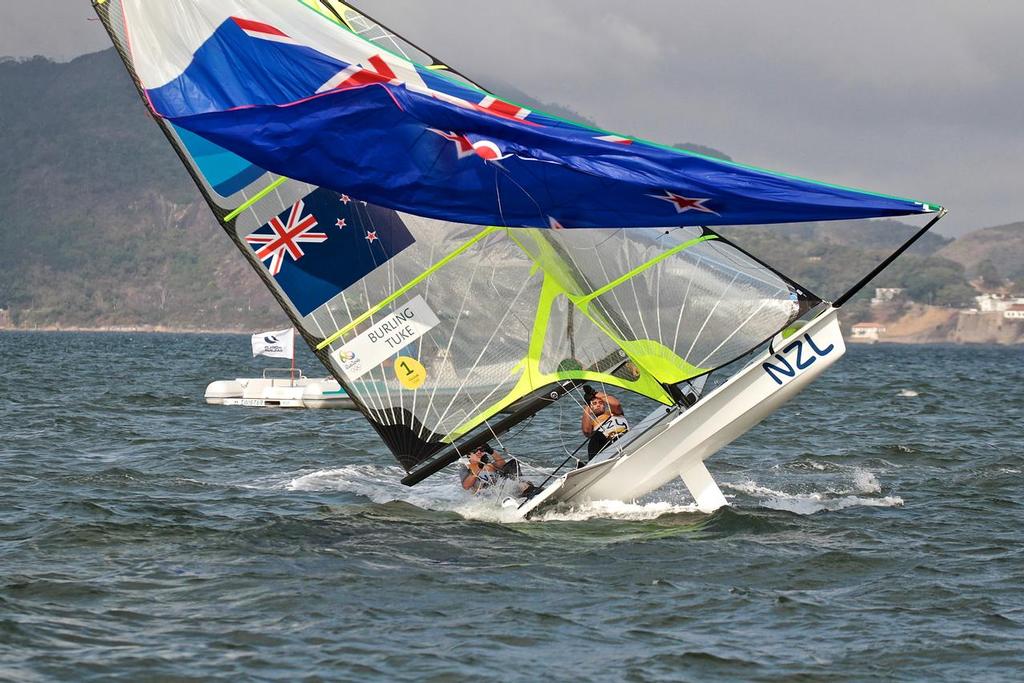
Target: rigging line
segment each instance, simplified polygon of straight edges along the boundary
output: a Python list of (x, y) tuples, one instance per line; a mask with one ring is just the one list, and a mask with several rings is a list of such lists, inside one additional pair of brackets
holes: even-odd
[[(576, 241), (568, 236), (564, 237), (553, 235), (544, 235), (545, 239), (556, 242), (562, 249), (558, 254), (563, 261), (567, 260), (574, 270), (578, 280), (575, 284), (582, 291), (581, 283), (591, 292), (584, 295), (569, 295), (571, 305), (579, 307), (586, 317), (591, 318), (580, 304), (586, 305), (589, 309), (589, 304), (596, 299), (596, 293), (601, 291), (604, 287), (595, 289), (585, 271), (577, 261), (573, 251), (590, 248), (566, 244), (567, 241)], [(613, 343), (618, 344), (612, 333), (616, 334), (621, 338), (626, 337), (616, 321), (609, 313), (609, 309), (602, 301), (596, 300), (598, 313), (603, 320), (611, 322), (605, 325), (597, 321), (591, 320), (605, 335), (612, 338)], [(602, 261), (598, 256), (597, 261), (602, 267), (605, 277), (609, 278)], [(607, 242), (614, 234), (601, 243)], [(606, 328), (611, 328), (611, 332)]]
[(727, 343), (763, 309), (767, 304), (768, 299), (764, 299), (756, 310), (755, 310), (714, 349), (705, 356), (700, 362), (696, 364), (699, 367), (704, 367), (704, 363), (723, 347)]
[[(376, 232), (377, 227), (366, 203), (361, 201), (355, 201), (354, 211), (359, 217), (360, 226), (364, 226), (364, 233)], [(387, 397), (388, 406), (394, 409), (395, 403), (391, 391), (391, 387), (384, 364), (380, 364), (375, 370), (380, 369), (381, 382), (384, 386)], [(386, 259), (390, 264), (388, 275), (390, 292), (396, 289), (392, 285), (394, 281), (394, 260)], [(367, 248), (375, 270), (378, 266), (377, 259), (373, 249), (373, 243), (365, 239)], [(404, 396), (402, 390), (396, 387), (396, 391), (398, 391), (399, 403), (398, 407), (404, 411)], [(362, 281), (365, 289), (368, 277), (364, 277)], [(382, 252), (387, 256), (387, 251), (382, 248)], [(369, 301), (369, 293), (366, 300)], [(396, 218), (400, 219), (396, 214)]]
[[(608, 236), (599, 241), (580, 244), (572, 244), (571, 249), (575, 251), (597, 251), (610, 240), (620, 236), (620, 232), (624, 236), (626, 231), (622, 228), (581, 228), (575, 229), (576, 234), (581, 234), (580, 231), (586, 230), (588, 235), (595, 230), (600, 234), (604, 232), (609, 232)], [(575, 239), (565, 235), (564, 239), (567, 241)]]
[[(337, 331), (318, 345), (317, 350), (331, 344), (357, 325), (402, 296), (414, 287), (467, 250), (479, 241), (500, 228), (492, 227), (486, 227), (471, 239), (433, 264), (422, 273), (416, 276), (401, 288), (386, 297), (375, 305), (369, 307), (367, 311), (351, 321), (347, 326)], [(369, 296), (366, 301), (369, 305)]]
[[(656, 315), (657, 337), (658, 340), (662, 340), (660, 295), (662, 275), (664, 271), (664, 268), (660, 268), (655, 271), (655, 281), (654, 285), (655, 289), (655, 309)], [(659, 236), (659, 240), (663, 237), (668, 234), (667, 230), (663, 235)]]
[[(389, 415), (388, 416), (391, 421), (387, 424), (394, 424), (395, 415), (393, 410), (389, 411), (389, 407), (393, 408), (390, 399), (390, 393), (386, 385), (386, 377), (383, 370), (383, 364), (372, 369), (368, 374), (370, 378), (370, 383), (377, 396), (382, 412)], [(381, 371), (381, 375), (385, 384), (385, 389), (389, 396), (388, 403), (384, 404), (384, 399), (381, 395), (380, 390), (379, 383), (374, 376), (379, 368)], [(359, 282), (362, 286), (365, 297), (368, 304), (371, 300), (366, 276)], [(372, 311), (369, 316), (370, 327), (375, 326), (374, 315)], [(357, 214), (361, 227), (363, 224), (363, 220), (362, 216)], [(371, 259), (374, 258), (371, 249)], [(358, 206), (356, 210), (358, 213)]]
[(714, 315), (718, 307), (725, 298), (739, 274), (734, 275), (728, 286), (723, 290), (721, 295), (708, 314), (693, 340), (690, 347), (687, 352), (685, 357), (688, 358), (693, 349), (708, 323)]
[(508, 225), (503, 212), (503, 206), (501, 200), (500, 190), (498, 182), (498, 172), (495, 170), (494, 178), (495, 182), (495, 192), (498, 211), (500, 217), (501, 217), (502, 224), (507, 230)]
[[(536, 412), (535, 414), (529, 416), (526, 420), (523, 421), (516, 431), (510, 431), (506, 433), (506, 438), (511, 439), (517, 436), (522, 433), (525, 429), (531, 425), (533, 420), (536, 416)], [(488, 425), (489, 429), (490, 427), (489, 423)]]
[[(472, 285), (481, 263), (481, 259), (474, 259), (473, 269), (471, 270), (469, 281), (466, 286), (464, 295), (459, 307), (445, 351), (444, 357), (450, 361), (450, 350), (466, 307), (466, 302), (473, 291)], [(429, 415), (434, 408), (434, 402), (438, 385), (435, 385), (431, 393), (431, 397), (425, 410), (425, 415)], [(445, 414), (442, 414), (440, 418), (435, 421), (435, 425), (440, 427)], [(421, 423), (419, 437), (422, 438), (422, 434), (425, 424)], [(448, 403), (450, 408), (451, 402)]]
[(505, 446), (501, 438), (494, 430), (491, 426), (489, 420), (485, 419), (483, 424), (490, 433), (492, 438), (498, 443), (500, 449), (504, 452), (511, 457), (515, 457), (511, 453)]
[[(564, 395), (569, 395), (577, 403), (577, 407), (586, 411), (587, 407), (583, 403), (576, 395), (583, 392), (582, 387), (576, 387), (570, 391), (566, 391)], [(572, 458), (575, 451), (569, 453), (568, 445), (565, 445), (565, 435), (563, 429), (558, 428), (558, 439), (562, 447), (562, 452), (570, 458)], [(558, 403), (558, 425), (565, 425), (564, 412), (564, 405), (560, 400)], [(577, 452), (581, 449), (577, 446)], [(580, 462), (578, 458), (576, 462)]]
[[(276, 186), (278, 187), (274, 187), (273, 193), (277, 199), (282, 211), (284, 211), (288, 207), (285, 203), (281, 195), (279, 190), (280, 186)], [(256, 216), (254, 206), (249, 209), (253, 212), (254, 216)]]
[[(443, 65), (445, 69), (457, 75), (474, 87), (486, 93), (486, 91), (466, 76), (435, 57), (430, 53), (378, 21), (350, 2), (345, 3), (352, 10), (366, 20), (380, 27), (382, 31), (390, 33), (432, 60), (433, 64), (439, 65)], [(339, 16), (338, 18), (347, 25), (347, 22)], [(336, 11), (331, 8), (333, 12), (337, 15)]]
[(672, 256), (708, 241), (717, 239), (717, 237), (709, 235), (695, 238), (675, 246), (642, 263), (631, 270), (581, 298), (586, 301), (596, 298), (619, 286), (626, 281), (646, 271)]
[[(652, 339), (647, 329), (643, 314), (643, 310), (640, 303), (636, 285), (637, 276), (629, 278), (630, 285), (633, 292), (637, 315), (642, 328), (645, 339)], [(623, 234), (624, 241), (625, 243), (625, 234)]]
[[(372, 395), (366, 386), (366, 382), (362, 382), (363, 387), (358, 392), (362, 401), (365, 395), (367, 405), (373, 405), (375, 410), (379, 410), (383, 413), (385, 408), (382, 402), (378, 401), (378, 403), (374, 404)], [(351, 321), (352, 313), (348, 301), (347, 293), (342, 291), (342, 300), (345, 306), (346, 311)], [(357, 380), (349, 380), (353, 389), (355, 392)], [(371, 378), (370, 386), (375, 388), (375, 383)], [(379, 392), (376, 398), (380, 399)]]
[[(582, 411), (586, 411), (588, 407), (577, 397), (577, 394), (582, 395), (582, 387), (578, 386), (573, 390), (567, 393), (572, 396), (577, 405)], [(561, 428), (559, 431), (559, 437), (562, 445), (563, 451), (569, 455), (569, 457), (574, 457), (574, 453), (579, 450), (579, 446), (574, 452), (570, 453), (564, 442), (564, 437)], [(560, 424), (564, 424), (562, 415), (560, 412), (559, 421)]]
[[(568, 454), (569, 452), (567, 446), (565, 445), (564, 430), (561, 426), (564, 426), (564, 404), (559, 401), (559, 410), (558, 423), (560, 427), (557, 431), (559, 438), (561, 447), (564, 453)], [(569, 393), (574, 393), (570, 391)]]
[[(323, 308), (330, 320), (332, 325), (332, 329), (337, 329), (338, 327), (330, 301)], [(314, 313), (313, 318), (317, 323), (320, 333), (321, 339), (326, 337), (327, 334)], [(344, 293), (340, 292), (341, 296), (344, 297)]]
[(905, 251), (947, 214), (947, 210), (943, 207), (937, 215), (889, 256), (833, 303), (833, 307), (839, 308), (855, 295)]
[(801, 291), (806, 298), (812, 298), (819, 301), (824, 300), (808, 288), (783, 273), (766, 262), (755, 256), (736, 244), (716, 233), (705, 226), (702, 228), (708, 233), (714, 235), (724, 243), (729, 245), (734, 249), (758, 265), (773, 273), (783, 281)]
[(686, 310), (686, 307), (689, 300), (689, 295), (695, 275), (703, 259), (703, 255), (698, 252), (696, 262), (692, 264), (691, 271), (686, 290), (685, 291), (675, 329), (675, 333), (672, 346), (674, 352), (678, 344), (678, 337), (682, 318)]
[[(780, 280), (786, 283), (788, 288), (789, 282), (779, 273), (750, 258), (747, 254), (728, 241), (720, 239), (710, 245), (710, 249), (720, 257), (719, 261), (709, 258), (707, 260), (725, 270), (733, 270), (741, 273), (748, 279), (755, 283), (759, 283), (769, 286), (779, 287), (777, 282), (770, 282), (752, 266), (760, 266)], [(731, 253), (724, 246), (729, 245), (735, 253)]]
[[(496, 166), (495, 175), (495, 181), (496, 193), (498, 194), (499, 212), (506, 228), (509, 227), (505, 221), (501, 206), (500, 197), (500, 192), (498, 187), (499, 169), (505, 174), (505, 178), (513, 184), (533, 203), (542, 222), (549, 217), (540, 204), (524, 186), (518, 182), (514, 176), (505, 168), (496, 162), (489, 162)], [(518, 158), (526, 160), (526, 158), (516, 155)], [(548, 228), (539, 228), (542, 229), (550, 229)]]
[[(382, 26), (372, 23), (353, 9), (349, 8), (345, 8), (355, 14), (351, 22), (346, 18), (341, 18), (352, 32), (366, 40), (376, 43), (379, 41), (385, 41), (389, 43), (395, 52), (411, 62), (412, 58), (402, 49), (395, 36)], [(320, 2), (329, 8), (334, 14), (334, 9), (324, 0)], [(375, 37), (363, 34), (371, 34), (376, 28), (378, 35)], [(361, 28), (356, 28), (355, 20), (363, 27)]]
[[(548, 483), (569, 461), (571, 459), (575, 459), (578, 463), (582, 461), (574, 455), (585, 445), (589, 442), (589, 436), (559, 465), (555, 468), (541, 484), (538, 488), (543, 489)], [(519, 506), (521, 508), (525, 501)]]
[[(611, 315), (611, 308), (606, 306), (600, 301), (599, 296), (593, 296), (597, 292), (592, 292), (590, 301), (597, 301), (603, 310), (604, 317), (612, 322), (617, 332), (618, 336), (622, 339), (628, 338), (619, 324), (618, 316)], [(598, 255), (597, 260), (605, 279), (609, 284), (612, 280), (608, 272), (603, 259)], [(616, 287), (606, 290), (611, 293), (620, 312), (624, 309), (617, 295)], [(635, 335), (628, 321), (624, 319), (622, 323), (628, 327), (630, 333), (635, 340)], [(595, 291), (600, 291), (605, 288), (602, 287)]]
[[(453, 402), (458, 398), (466, 384), (472, 376), (474, 372), (513, 308), (521, 296), (530, 280), (526, 278), (522, 283), (513, 300), (509, 302), (505, 312), (495, 326), (490, 336), (478, 355), (472, 366), (466, 374), (462, 383), (456, 391), (438, 422), (439, 427)], [(474, 405), (466, 421), (470, 421), (476, 416), (480, 406), (487, 402), (492, 395), (501, 388), (503, 383), (495, 386), (481, 401)]]
[[(417, 359), (423, 359), (423, 346), (429, 335), (423, 335), (417, 341)], [(411, 410), (414, 417), (416, 414), (416, 404), (420, 390), (418, 386), (417, 388), (413, 390)], [(424, 280), (425, 285), (423, 294), (424, 300), (428, 300), (432, 281), (429, 277)], [(435, 251), (437, 246), (436, 242), (430, 241), (430, 249), (428, 257), (428, 263), (433, 263)]]

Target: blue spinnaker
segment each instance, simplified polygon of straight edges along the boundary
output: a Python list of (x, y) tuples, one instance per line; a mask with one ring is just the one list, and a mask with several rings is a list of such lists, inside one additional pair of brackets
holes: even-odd
[(554, 228), (753, 224), (848, 219), (915, 214), (938, 210), (928, 204), (805, 180), (612, 135), (518, 107), (408, 63), (406, 70), (394, 67), (395, 55), (370, 55), (356, 65), (303, 43), (273, 25), (232, 17), (220, 23), (177, 77), (146, 92), (155, 111), (175, 124), (274, 173), (346, 193), (367, 202), (425, 216), (463, 223)]

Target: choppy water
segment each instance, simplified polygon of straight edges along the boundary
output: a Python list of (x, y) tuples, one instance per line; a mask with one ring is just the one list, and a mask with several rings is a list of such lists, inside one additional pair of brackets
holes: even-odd
[[(460, 492), (450, 474), (408, 490), (397, 483), (399, 472), (358, 416), (350, 413), (214, 407), (201, 401), (206, 382), (248, 374), (248, 338), (228, 336), (0, 333), (0, 678), (12, 680), (469, 680), (486, 676), (504, 680), (1020, 680), (1024, 647), (1024, 477), (1024, 353), (1020, 348), (854, 347), (842, 362), (791, 405), (709, 462), (733, 506), (709, 516), (695, 512), (680, 485), (633, 504), (596, 505), (514, 525)], [(541, 462), (557, 462), (562, 440), (574, 447), (576, 436), (555, 428), (556, 408), (520, 436)]]

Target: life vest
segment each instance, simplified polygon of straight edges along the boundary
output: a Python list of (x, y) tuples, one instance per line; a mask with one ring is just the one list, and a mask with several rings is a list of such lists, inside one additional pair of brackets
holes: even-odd
[(607, 439), (612, 440), (616, 439), (629, 430), (629, 424), (624, 415), (610, 415), (598, 424), (595, 429)]

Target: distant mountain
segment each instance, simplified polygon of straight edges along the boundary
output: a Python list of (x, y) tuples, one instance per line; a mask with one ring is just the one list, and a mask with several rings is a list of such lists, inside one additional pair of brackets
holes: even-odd
[[(21, 326), (103, 327), (126, 326), (253, 330), (280, 324), (284, 317), (255, 274), (214, 221), (181, 164), (150, 118), (112, 49), (59, 64), (40, 58), (24, 61), (0, 60), (0, 169), (0, 242), (0, 308), (10, 312), (0, 317)], [(726, 236), (822, 296), (833, 298), (850, 286), (915, 230), (901, 221), (889, 220), (730, 228), (721, 230)], [(871, 286), (903, 286), (923, 303), (945, 305), (968, 301), (973, 294), (965, 279), (989, 260), (1004, 276), (1013, 276), (1024, 263), (1023, 223), (974, 232), (955, 242), (931, 233)], [(589, 119), (559, 104), (539, 102), (508, 88), (501, 91), (520, 103), (594, 126)], [(689, 142), (679, 147), (728, 160), (728, 154)]]
[(971, 232), (952, 243), (945, 246), (938, 252), (939, 256), (955, 261), (963, 265), (970, 276), (979, 275), (983, 265), (987, 262), (991, 263), (999, 274), (1014, 281), (1015, 286), (1020, 290), (1024, 290), (1024, 221), (1011, 224), (987, 228)]
[(677, 143), (672, 146), (678, 149), (694, 152), (706, 156), (714, 157), (728, 161), (733, 161), (730, 156), (712, 147), (689, 142), (687, 143)]

